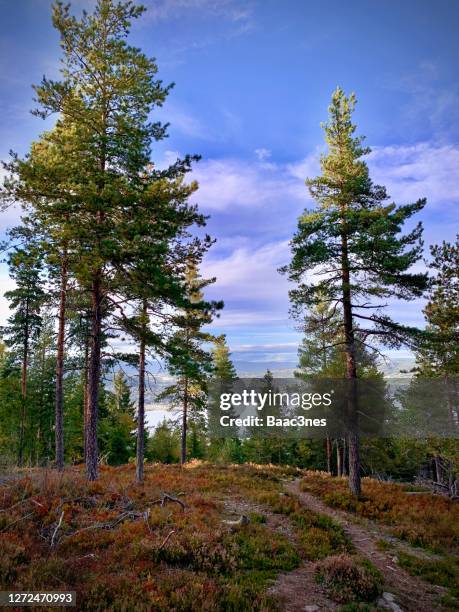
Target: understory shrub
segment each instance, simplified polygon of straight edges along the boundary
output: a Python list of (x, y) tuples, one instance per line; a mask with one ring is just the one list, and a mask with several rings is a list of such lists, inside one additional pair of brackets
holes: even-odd
[(331, 556), (316, 563), (315, 574), (317, 582), (322, 585), (333, 600), (340, 603), (349, 603), (355, 601), (370, 602), (375, 600), (382, 591), (383, 580), (379, 571), (366, 560), (346, 554), (340, 554)]

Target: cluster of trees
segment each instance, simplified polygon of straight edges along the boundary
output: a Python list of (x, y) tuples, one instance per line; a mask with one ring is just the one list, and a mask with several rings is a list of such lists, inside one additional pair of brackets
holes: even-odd
[[(103, 380), (114, 365), (123, 362), (138, 369), (137, 436), (137, 479), (143, 479), (145, 378), (148, 354), (161, 358), (182, 378), (200, 381), (212, 363), (197, 346), (198, 327), (209, 321), (222, 304), (204, 302), (199, 290), (212, 280), (200, 280), (197, 272), (202, 258), (213, 242), (209, 236), (195, 231), (207, 221), (190, 200), (198, 185), (184, 180), (197, 156), (188, 156), (161, 170), (152, 161), (152, 145), (166, 137), (167, 126), (150, 119), (153, 110), (164, 103), (171, 87), (158, 80), (156, 63), (126, 41), (130, 25), (145, 10), (130, 1), (98, 0), (94, 12), (77, 19), (60, 0), (53, 5), (53, 23), (60, 35), (62, 51), (61, 80), (45, 79), (35, 88), (38, 117), (58, 116), (54, 127), (41, 135), (24, 158), (14, 154), (5, 166), (8, 173), (2, 191), (3, 206), (21, 203), (24, 210), (21, 226), (10, 231), (8, 265), (17, 287), (6, 295), (13, 313), (3, 331), (7, 352), (3, 348), (1, 393), (9, 396), (5, 408), (11, 427), (19, 417), (17, 440), (19, 465), (26, 458), (49, 456), (53, 448), (58, 470), (73, 453), (69, 439), (75, 428), (70, 415), (76, 412), (84, 424), (83, 452), (89, 480), (96, 479), (105, 428), (132, 426), (132, 411), (104, 388)], [(115, 349), (113, 339), (123, 338), (124, 353)], [(54, 419), (50, 418), (50, 406), (54, 401)], [(15, 373), (20, 370), (20, 393)], [(67, 423), (64, 430), (64, 400)]]
[[(163, 105), (171, 88), (157, 78), (157, 64), (127, 42), (130, 25), (145, 10), (131, 1), (97, 0), (94, 12), (77, 19), (60, 0), (53, 5), (53, 23), (61, 37), (62, 64), (60, 81), (45, 79), (35, 87), (38, 117), (58, 116), (53, 128), (41, 134), (24, 159), (12, 153), (1, 195), (3, 206), (23, 205), (22, 225), (10, 230), (5, 248), (15, 289), (6, 293), (12, 313), (2, 333), (0, 348), (0, 453), (22, 464), (52, 460), (60, 471), (68, 461), (85, 461), (88, 479), (96, 480), (101, 457), (114, 464), (136, 459), (138, 481), (142, 482), (144, 459), (185, 462), (190, 457), (218, 460), (287, 463), (348, 474), (351, 492), (359, 496), (361, 472), (402, 471), (402, 457), (434, 457), (438, 482), (457, 465), (457, 444), (434, 440), (416, 443), (359, 440), (358, 378), (383, 379), (378, 369), (378, 345), (409, 346), (418, 356), (412, 391), (415, 395), (417, 381), (430, 377), (453, 381), (459, 370), (459, 244), (432, 246), (431, 274), (410, 271), (423, 255), (421, 223), (402, 233), (404, 224), (425, 206), (425, 199), (401, 207), (389, 202), (385, 187), (373, 184), (363, 157), (369, 153), (351, 120), (356, 100), (338, 88), (333, 95), (325, 130), (328, 151), (321, 159), (321, 175), (306, 182), (317, 207), (302, 214), (292, 244), (292, 262), (281, 270), (296, 284), (291, 293), (292, 315), (301, 321), (304, 334), (297, 376), (304, 379), (341, 378), (349, 383), (346, 409), (348, 432), (344, 438), (315, 441), (257, 437), (210, 439), (206, 433), (207, 386), (210, 374), (226, 387), (237, 378), (224, 337), (214, 338), (204, 330), (223, 304), (204, 300), (203, 289), (216, 279), (201, 279), (198, 269), (213, 240), (201, 231), (207, 220), (190, 201), (198, 186), (184, 179), (198, 156), (187, 156), (162, 169), (152, 162), (154, 143), (167, 137), (167, 125), (150, 120), (155, 108)], [(175, 380), (158, 397), (181, 411), (180, 423), (163, 422), (151, 437), (145, 429), (145, 391), (148, 377), (147, 364), (152, 357), (162, 360)], [(390, 300), (410, 300), (428, 295), (425, 331), (405, 326), (390, 318), (384, 310)], [(457, 393), (445, 397), (453, 430), (458, 428)], [(136, 371), (136, 402), (122, 367)], [(264, 379), (267, 386), (274, 384), (269, 371)]]

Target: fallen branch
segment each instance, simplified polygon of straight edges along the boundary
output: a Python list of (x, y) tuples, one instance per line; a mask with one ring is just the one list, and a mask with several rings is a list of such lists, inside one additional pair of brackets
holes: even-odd
[(83, 528), (77, 530), (72, 533), (65, 536), (66, 539), (70, 538), (80, 533), (91, 530), (96, 529), (112, 529), (114, 528), (123, 521), (128, 518), (132, 518), (134, 520), (141, 518), (145, 520), (147, 519), (147, 512), (139, 513), (128, 511), (129, 512), (124, 512), (120, 515), (113, 521), (108, 523), (96, 523)]
[(51, 548), (54, 547), (54, 543), (56, 535), (58, 531), (61, 526), (63, 519), (64, 515), (64, 511), (62, 511), (61, 515), (52, 535), (51, 540)]
[(184, 511), (187, 506), (183, 501), (166, 493), (163, 493), (161, 498), (158, 499), (151, 502), (152, 505), (158, 504), (162, 507), (164, 507), (167, 501), (173, 502), (179, 504), (182, 508)]
[(175, 530), (173, 530), (169, 532), (169, 533), (163, 541), (159, 547), (158, 550), (161, 550), (167, 543), (170, 538), (175, 532)]
[(151, 527), (149, 522), (150, 508), (146, 508), (148, 509), (143, 513), (144, 515), (144, 520), (147, 526), (149, 533), (151, 533), (152, 532)]
[(28, 514), (21, 517), (9, 524), (1, 530), (0, 529), (0, 533), (4, 532), (12, 526), (34, 515), (34, 512), (32, 512)]

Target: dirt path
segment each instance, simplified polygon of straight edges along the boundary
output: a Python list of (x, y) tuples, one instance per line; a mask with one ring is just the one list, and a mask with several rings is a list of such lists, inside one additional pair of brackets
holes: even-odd
[[(340, 524), (358, 552), (370, 560), (380, 571), (384, 575), (385, 585), (384, 589), (394, 595), (394, 605), (387, 604), (388, 608), (417, 612), (433, 612), (441, 609), (438, 598), (447, 590), (430, 585), (419, 579), (410, 575), (397, 565), (397, 559), (393, 552), (380, 551), (377, 546), (378, 534), (362, 525), (356, 524), (348, 514), (328, 507), (319, 499), (306, 492), (302, 492), (299, 487), (299, 481), (294, 481), (286, 484), (285, 488), (290, 493), (295, 495), (304, 506), (316, 513), (327, 515)], [(304, 603), (302, 608), (284, 608), (288, 610), (307, 610)]]
[[(313, 563), (303, 561), (299, 567), (292, 571), (279, 574), (269, 591), (278, 598), (281, 603), (283, 612), (333, 611), (339, 606), (329, 599), (320, 587), (315, 581)], [(260, 505), (241, 497), (237, 498), (233, 498), (224, 500), (224, 508), (227, 514), (226, 518), (234, 519), (241, 515), (248, 515), (253, 512), (263, 515), (266, 520), (265, 524), (268, 529), (283, 535), (298, 549), (297, 533), (288, 517), (272, 512), (266, 505)]]

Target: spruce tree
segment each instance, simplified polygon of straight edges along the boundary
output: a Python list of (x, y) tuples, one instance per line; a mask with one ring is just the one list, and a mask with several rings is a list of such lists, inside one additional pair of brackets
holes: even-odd
[(390, 319), (382, 310), (388, 298), (408, 300), (421, 296), (426, 287), (427, 275), (410, 273), (409, 269), (422, 256), (421, 223), (404, 235), (400, 234), (403, 224), (425, 206), (425, 200), (421, 199), (414, 203), (400, 206), (387, 202), (388, 196), (384, 187), (372, 184), (366, 162), (362, 159), (371, 150), (363, 145), (363, 138), (354, 136), (355, 128), (352, 118), (356, 100), (354, 94), (348, 97), (338, 87), (332, 97), (328, 122), (323, 126), (329, 151), (321, 158), (321, 176), (306, 180), (310, 193), (317, 204), (313, 210), (306, 210), (299, 220), (298, 229), (291, 243), (293, 257), (291, 263), (282, 269), (297, 286), (290, 293), (293, 314), (298, 316), (304, 308), (325, 300), (339, 310), (343, 338), (336, 343), (342, 345), (346, 358), (346, 378), (349, 382), (348, 418), (349, 484), (352, 494), (361, 495), (360, 475), (359, 440), (356, 381), (358, 374), (356, 359), (356, 323), (364, 323), (368, 326), (360, 329), (361, 338), (367, 344), (370, 338), (377, 338), (394, 347), (409, 341), (415, 331)]

